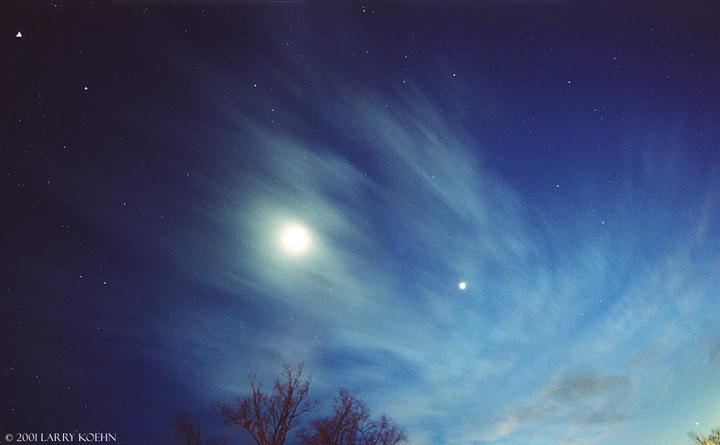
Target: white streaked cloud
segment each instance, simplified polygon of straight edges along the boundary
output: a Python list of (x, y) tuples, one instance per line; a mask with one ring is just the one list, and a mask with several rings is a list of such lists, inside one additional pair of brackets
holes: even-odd
[[(703, 330), (687, 324), (687, 320), (718, 309), (712, 303), (719, 276), (694, 272), (696, 266), (719, 257), (702, 249), (716, 215), (705, 206), (689, 239), (674, 230), (648, 236), (637, 217), (623, 230), (626, 237), (660, 236), (666, 247), (651, 252), (614, 239), (595, 227), (538, 227), (530, 214), (543, 203), (532, 202), (484, 164), (482, 144), (459, 132), (428, 98), (417, 92), (385, 94), (347, 88), (337, 89), (337, 103), (316, 105), (315, 118), (327, 123), (328, 140), (303, 133), (284, 132), (241, 110), (235, 115), (242, 162), (229, 159), (221, 175), (232, 185), (202, 212), (222, 233), (211, 240), (190, 241), (204, 258), (199, 275), (205, 285), (229, 296), (221, 308), (202, 308), (191, 333), (177, 327), (175, 319), (158, 327), (200, 362), (196, 377), (220, 392), (241, 390), (236, 370), (259, 369), (272, 373), (284, 362), (304, 361), (316, 387), (326, 391), (342, 386), (358, 389), (374, 408), (401, 420), (418, 443), (472, 444), (485, 442), (514, 443), (514, 435), (531, 432), (538, 443), (575, 442), (586, 432), (592, 433), (585, 443), (595, 443), (631, 416), (642, 415), (643, 404), (662, 381), (653, 368), (668, 363)], [(312, 249), (304, 256), (290, 259), (278, 249), (279, 228), (289, 220), (301, 221), (313, 232)], [(639, 206), (647, 196), (638, 191), (605, 219), (623, 220), (628, 206)], [(612, 285), (625, 266), (633, 268), (627, 283)], [(563, 240), (563, 232), (583, 233), (586, 239)], [(473, 284), (463, 293), (456, 291), (459, 278)], [(228, 327), (243, 319), (243, 334)], [(247, 315), (249, 307), (262, 316), (260, 322)], [(292, 118), (302, 124), (304, 116), (291, 110)], [(349, 145), (339, 150), (331, 140), (341, 140)], [(655, 166), (644, 172), (652, 177)]]

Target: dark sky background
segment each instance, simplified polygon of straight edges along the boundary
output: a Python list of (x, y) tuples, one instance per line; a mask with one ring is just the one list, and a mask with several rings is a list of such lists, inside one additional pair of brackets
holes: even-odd
[[(720, 87), (720, 4), (681, 1), (674, 5), (589, 6), (583, 2), (410, 2), (321, 4), (308, 2), (32, 2), (0, 4), (2, 225), (2, 296), (0, 300), (0, 432), (113, 431), (121, 443), (171, 443), (170, 412), (184, 410), (209, 434), (226, 433), (211, 406), (247, 392), (249, 372), (268, 383), (284, 363), (303, 362), (313, 381), (311, 392), (327, 408), (337, 387), (355, 390), (375, 413), (385, 412), (407, 429), (411, 444), (555, 443), (667, 445), (686, 442), (686, 432), (720, 425)], [(279, 241), (287, 224), (300, 225), (310, 235), (307, 250), (293, 256)]]

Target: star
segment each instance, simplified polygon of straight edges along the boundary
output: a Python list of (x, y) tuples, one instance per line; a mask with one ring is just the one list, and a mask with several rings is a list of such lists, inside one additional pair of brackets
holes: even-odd
[(18, 31), (16, 35), (15, 34), (16, 39), (17, 37), (18, 39), (23, 37), (22, 33), (20, 32), (22, 31)]

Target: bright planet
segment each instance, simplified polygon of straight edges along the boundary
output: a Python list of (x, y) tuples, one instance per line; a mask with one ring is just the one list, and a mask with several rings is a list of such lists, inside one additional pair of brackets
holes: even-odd
[(6, 1), (2, 4), (2, 89), (0, 175), (3, 179), (0, 322), (0, 445), (62, 436), (131, 444), (202, 443), (312, 445), (720, 445), (720, 301), (720, 81), (720, 0), (671, 2), (547, 1), (536, 0), (327, 2), (268, 1), (94, 2), (91, 8), (76, 7), (73, 1)]

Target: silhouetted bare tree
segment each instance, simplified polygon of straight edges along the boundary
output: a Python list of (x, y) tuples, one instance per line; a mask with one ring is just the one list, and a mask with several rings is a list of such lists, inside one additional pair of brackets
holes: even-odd
[(407, 440), (402, 430), (383, 415), (377, 420), (373, 420), (367, 407), (354, 395), (345, 390), (340, 390), (335, 402), (332, 413), (329, 417), (312, 421), (309, 428), (301, 431), (299, 437), (303, 445), (396, 445)]
[[(289, 432), (298, 425), (299, 417), (317, 407), (317, 402), (307, 400), (310, 383), (308, 379), (304, 379), (302, 364), (294, 367), (286, 366), (284, 372), (276, 378), (272, 390), (264, 391), (258, 383), (255, 376), (251, 376), (251, 392), (247, 397), (239, 399), (233, 404), (218, 404), (217, 409), (227, 425), (239, 426), (249, 432), (256, 445), (284, 445)], [(312, 421), (307, 429), (301, 430), (298, 436), (303, 445), (397, 445), (406, 441), (404, 431), (383, 415), (376, 419), (372, 419), (368, 407), (353, 394), (341, 389), (334, 403), (332, 414), (328, 417)], [(181, 445), (212, 445), (207, 441), (203, 442), (200, 433), (184, 415), (175, 415), (175, 430), (177, 442)], [(220, 444), (226, 444), (222, 438)]]
[(223, 437), (216, 439), (203, 441), (199, 432), (183, 413), (174, 414), (174, 423), (176, 443), (180, 445), (226, 445), (226, 439)]
[(264, 391), (257, 382), (255, 376), (251, 377), (251, 394), (243, 399), (239, 399), (235, 405), (217, 405), (220, 412), (227, 425), (236, 425), (248, 431), (257, 445), (283, 445), (290, 430), (297, 426), (297, 422), (299, 417), (315, 408), (317, 403), (306, 400), (310, 383), (302, 374), (303, 368), (301, 364), (295, 367), (285, 366), (285, 370), (281, 377), (276, 378), (272, 391), (268, 392)]
[(184, 414), (178, 414), (174, 420), (175, 434), (176, 440), (179, 445), (202, 445), (200, 434), (194, 427)]
[(695, 445), (720, 445), (720, 429), (713, 429), (709, 436), (705, 437), (701, 436), (694, 432), (689, 433), (689, 435)]

